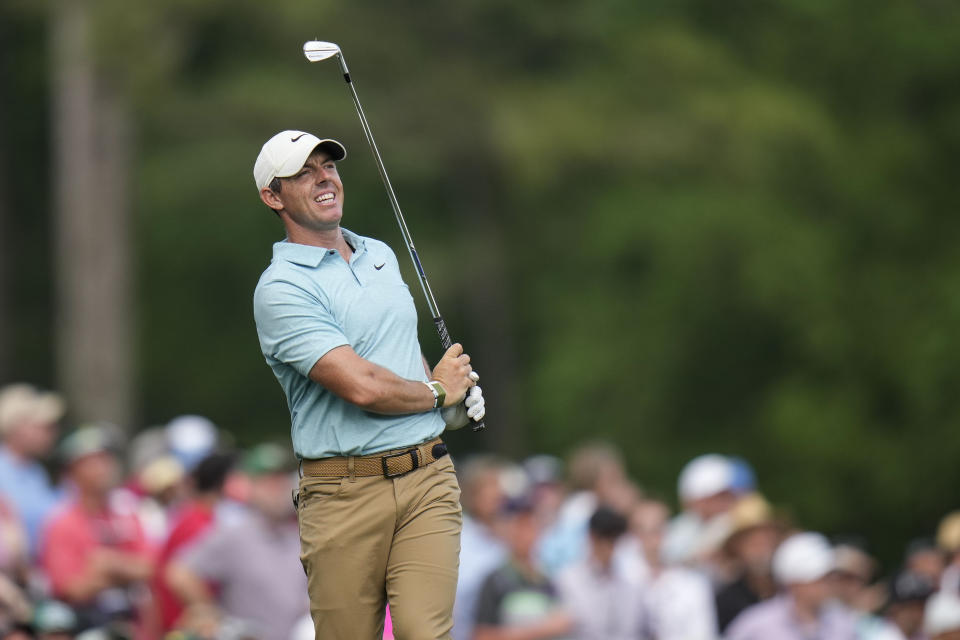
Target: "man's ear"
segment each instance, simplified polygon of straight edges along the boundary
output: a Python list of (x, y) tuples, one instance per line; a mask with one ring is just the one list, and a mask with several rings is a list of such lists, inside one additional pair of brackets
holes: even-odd
[(265, 187), (260, 190), (260, 195), (261, 199), (267, 207), (276, 210), (284, 209), (283, 204), (278, 194), (277, 194), (268, 187)]

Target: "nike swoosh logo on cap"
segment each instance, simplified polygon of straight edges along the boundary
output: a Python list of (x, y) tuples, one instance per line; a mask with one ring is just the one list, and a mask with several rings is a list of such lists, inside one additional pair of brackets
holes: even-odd
[(375, 269), (378, 270), (382, 269), (385, 265), (385, 263), (382, 263), (378, 265), (374, 265)]
[(293, 138), (291, 138), (291, 142), (295, 142), (297, 141), (305, 135), (307, 135), (306, 133), (302, 133), (297, 136)]

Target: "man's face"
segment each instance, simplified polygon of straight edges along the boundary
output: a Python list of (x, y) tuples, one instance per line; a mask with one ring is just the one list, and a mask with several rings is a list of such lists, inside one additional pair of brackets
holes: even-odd
[(911, 601), (891, 604), (888, 608), (887, 614), (887, 618), (897, 626), (902, 631), (905, 636), (910, 637), (914, 636), (922, 627), (924, 611), (924, 600)]
[(774, 553), (781, 540), (781, 536), (777, 528), (769, 524), (761, 524), (738, 533), (730, 542), (730, 551), (749, 573), (756, 575), (765, 575), (769, 573)]
[(528, 559), (532, 557), (533, 550), (539, 536), (539, 528), (534, 512), (522, 512), (509, 515), (506, 524), (506, 532), (507, 542), (515, 557)]
[(120, 476), (119, 463), (113, 454), (108, 452), (99, 452), (87, 455), (73, 462), (70, 469), (71, 476), (74, 482), (81, 490), (94, 494), (105, 494), (119, 484)]
[(265, 188), (260, 194), (266, 204), (272, 208), (282, 210), (287, 216), (288, 223), (308, 231), (329, 231), (338, 228), (343, 212), (343, 187), (339, 177), (335, 163), (327, 153), (317, 150), (309, 157), (301, 170), (293, 176), (280, 179), (282, 186), (279, 194)]
[(648, 558), (655, 559), (660, 557), (662, 543), (669, 515), (667, 508), (663, 504), (652, 502), (646, 502), (635, 508), (630, 518), (630, 530), (639, 539)]
[(611, 566), (617, 540), (609, 538), (601, 537), (591, 534), (589, 537), (591, 545), (590, 547), (593, 558), (599, 565), (605, 569)]
[(17, 449), (30, 458), (43, 459), (49, 454), (56, 440), (58, 431), (56, 423), (43, 421), (31, 421), (17, 425), (10, 434), (9, 438), (14, 441)]
[(814, 581), (789, 585), (788, 589), (792, 596), (799, 602), (813, 610), (819, 610), (834, 594), (834, 587), (833, 577), (829, 575)]
[(484, 472), (475, 479), (470, 488), (470, 493), (468, 497), (469, 507), (472, 516), (483, 522), (491, 522), (500, 511), (504, 498), (499, 479), (500, 470), (492, 469)]
[(291, 498), (291, 493), (295, 485), (293, 474), (289, 473), (276, 472), (259, 475), (253, 478), (250, 487), (249, 503), (269, 519), (276, 520), (282, 520), (294, 516), (294, 509)]

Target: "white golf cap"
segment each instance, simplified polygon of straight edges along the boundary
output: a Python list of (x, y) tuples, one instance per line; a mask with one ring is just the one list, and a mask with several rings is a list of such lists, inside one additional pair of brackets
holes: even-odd
[(692, 501), (715, 495), (733, 489), (735, 480), (735, 468), (732, 462), (724, 456), (717, 454), (706, 454), (691, 460), (681, 471), (678, 484), (678, 492), (682, 501)]
[(331, 139), (320, 139), (310, 133), (294, 130), (286, 130), (275, 135), (263, 145), (254, 167), (254, 176), (258, 191), (268, 186), (274, 178), (291, 176), (300, 171), (310, 154), (318, 147), (322, 147), (334, 161), (342, 160), (346, 155), (345, 147), (339, 142)]
[(923, 626), (924, 632), (931, 637), (954, 630), (960, 630), (960, 598), (955, 594), (944, 590), (928, 598), (925, 606)]
[(214, 450), (218, 442), (218, 432), (214, 423), (205, 417), (196, 415), (184, 415), (175, 418), (169, 422), (165, 429), (167, 443), (171, 452), (183, 465), (188, 471), (192, 471), (200, 461)]
[(60, 395), (52, 392), (42, 392), (28, 384), (12, 384), (0, 390), (0, 436), (5, 436), (19, 424), (30, 423), (38, 423), (49, 424), (58, 421), (63, 415), (65, 411), (65, 405)]
[(828, 540), (820, 533), (805, 532), (792, 535), (780, 544), (773, 556), (772, 567), (775, 579), (782, 585), (811, 583), (823, 578), (835, 568), (835, 553)]

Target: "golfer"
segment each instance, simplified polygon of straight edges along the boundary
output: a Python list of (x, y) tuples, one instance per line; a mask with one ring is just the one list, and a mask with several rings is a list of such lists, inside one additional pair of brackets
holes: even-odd
[(299, 131), (283, 131), (263, 145), (253, 172), (261, 200), (281, 218), (287, 238), (273, 245), (273, 259), (261, 277), (254, 294), (254, 313), (262, 352), (286, 394), (291, 415), (293, 448), (301, 461), (301, 477), (296, 497), (303, 561), (317, 639), (381, 639), (388, 600), (396, 637), (404, 640), (449, 638), (457, 576), (461, 514), (455, 469), (439, 436), (447, 426), (455, 429), (484, 416), (484, 401), (468, 356), (455, 343), (430, 372), (418, 346), (416, 305), (401, 277), (395, 255), (386, 244), (341, 228), (345, 193), (335, 164), (347, 155), (343, 144)]

